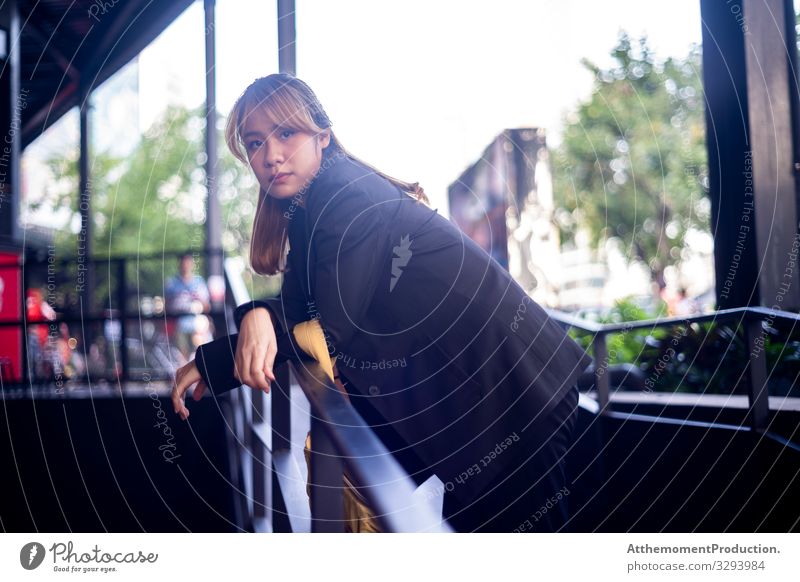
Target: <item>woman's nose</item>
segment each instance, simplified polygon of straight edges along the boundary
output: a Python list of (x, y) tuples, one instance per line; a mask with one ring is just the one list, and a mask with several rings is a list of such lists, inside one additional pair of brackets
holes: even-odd
[(263, 159), (265, 167), (271, 167), (283, 163), (283, 155), (280, 147), (273, 144), (264, 144), (264, 154)]

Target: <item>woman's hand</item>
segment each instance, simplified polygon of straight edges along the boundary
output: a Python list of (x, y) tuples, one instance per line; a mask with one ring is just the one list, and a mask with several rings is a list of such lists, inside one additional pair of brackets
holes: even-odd
[(238, 379), (243, 383), (255, 389), (263, 390), (268, 393), (270, 388), (270, 382), (276, 380), (273, 371), (273, 366), (277, 353), (277, 341), (274, 327), (270, 314), (266, 308), (261, 307), (250, 310), (243, 318), (240, 325), (235, 358), (235, 372)]
[(179, 368), (176, 372), (175, 383), (171, 395), (174, 411), (179, 414), (182, 420), (186, 420), (190, 414), (184, 403), (185, 394), (191, 385), (197, 384), (193, 391), (192, 396), (195, 401), (199, 400), (208, 389), (198, 370), (194, 360)]

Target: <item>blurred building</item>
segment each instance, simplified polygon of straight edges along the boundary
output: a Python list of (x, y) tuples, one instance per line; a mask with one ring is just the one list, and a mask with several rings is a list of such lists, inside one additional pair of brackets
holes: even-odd
[(478, 161), (464, 171), (448, 189), (451, 219), (469, 236), (510, 272), (515, 279), (538, 303), (552, 307), (576, 309), (600, 305), (604, 302), (606, 285), (609, 279), (609, 267), (604, 253), (592, 250), (586, 237), (580, 233), (562, 247), (559, 230), (555, 217), (552, 174), (544, 129), (539, 128), (506, 129), (489, 144)]
[[(596, 250), (592, 247), (588, 234), (579, 227), (572, 240), (561, 240), (554, 200), (552, 174), (544, 129), (539, 128), (504, 129), (486, 148), (479, 159), (469, 167), (448, 188), (451, 219), (471, 238), (510, 272), (517, 282), (540, 304), (572, 311), (599, 310), (612, 306), (619, 299), (629, 297), (644, 303), (652, 302), (652, 291), (648, 270), (642, 265), (628, 259), (625, 251), (613, 238)], [(700, 295), (713, 286), (712, 245), (709, 235), (694, 233), (681, 268), (670, 267), (667, 274), (671, 286), (688, 288), (691, 295)]]
[(537, 302), (548, 305), (557, 305), (561, 278), (559, 233), (553, 219), (554, 211), (552, 181), (544, 130), (539, 128), (506, 129), (490, 143), (477, 162), (465, 170), (459, 178), (449, 186), (448, 191), (451, 218), (459, 227), (511, 273), (524, 289), (530, 293)]

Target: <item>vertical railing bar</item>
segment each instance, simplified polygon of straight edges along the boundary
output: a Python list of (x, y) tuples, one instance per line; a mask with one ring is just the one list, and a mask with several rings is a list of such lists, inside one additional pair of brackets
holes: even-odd
[(610, 383), (608, 371), (609, 360), (608, 359), (608, 350), (606, 340), (606, 332), (602, 331), (598, 331), (592, 340), (593, 354), (595, 361), (595, 384), (597, 391), (597, 396), (601, 414), (607, 414), (610, 397)]
[(318, 418), (311, 412), (311, 451), (310, 474), (311, 491), (310, 498), (311, 518), (312, 522), (311, 529), (312, 533), (342, 533), (344, 529), (343, 468), (342, 460), (335, 448), (332, 441), (326, 432), (323, 421)]
[(117, 301), (119, 312), (118, 320), (120, 327), (120, 352), (122, 371), (122, 382), (126, 382), (130, 379), (129, 368), (129, 358), (127, 346), (127, 333), (126, 329), (127, 325), (126, 294), (127, 289), (126, 276), (126, 259), (121, 258), (116, 260), (117, 270)]
[(253, 505), (253, 514), (255, 519), (261, 519), (267, 516), (267, 486), (266, 447), (261, 438), (253, 434), (253, 428), (255, 423), (264, 418), (264, 394), (259, 390), (247, 389), (249, 406), (246, 407), (245, 418), (249, 443), (251, 452)]
[(276, 381), (271, 384), (270, 395), (272, 443), (270, 469), (272, 475), (271, 484), (272, 499), (270, 500), (272, 528), (274, 532), (291, 532), (291, 523), (287, 514), (286, 505), (283, 500), (283, 493), (273, 460), (278, 453), (291, 451), (291, 377), (289, 363), (283, 363), (274, 367)]
[[(32, 380), (29, 363), (28, 354), (28, 327), (23, 324), (22, 327), (21, 339), (22, 343), (21, 348), (21, 353), (22, 359), (20, 372), (21, 380), (23, 386), (31, 384)], [(22, 262), (20, 266), (22, 274), (20, 281), (22, 287), (21, 292), (21, 297), (22, 307), (21, 318), (22, 322), (27, 322), (27, 293), (29, 282), (28, 262), (23, 251)]]
[(769, 417), (769, 408), (767, 379), (766, 350), (764, 343), (765, 339), (763, 332), (763, 321), (761, 315), (745, 319), (746, 344), (748, 348), (749, 382), (748, 391), (748, 418), (751, 428), (758, 431), (764, 430), (767, 426)]

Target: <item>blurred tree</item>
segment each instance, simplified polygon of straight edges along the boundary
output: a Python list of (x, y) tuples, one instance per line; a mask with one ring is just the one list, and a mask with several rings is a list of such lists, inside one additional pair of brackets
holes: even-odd
[[(178, 251), (203, 252), (205, 237), (204, 225), (206, 199), (204, 138), (205, 118), (203, 109), (190, 110), (171, 105), (143, 136), (133, 151), (123, 160), (99, 151), (90, 159), (94, 255), (98, 257), (124, 255), (135, 256)], [(218, 193), (222, 207), (223, 247), (227, 255), (246, 255), (248, 248), (258, 189), (253, 174), (229, 153), (222, 137), (223, 120), (220, 116), (217, 125), (219, 140)], [(53, 209), (70, 208), (74, 229), (56, 232), (54, 243), (63, 257), (76, 256), (79, 215), (77, 149), (47, 161), (51, 171), (57, 178), (44, 198)], [(177, 269), (177, 261), (170, 257), (163, 267), (158, 260), (148, 266), (142, 263), (136, 277), (142, 277), (142, 289), (161, 284), (162, 274), (170, 275)], [(275, 292), (275, 282), (252, 280), (248, 275), (247, 281), (255, 295)]]
[[(94, 226), (93, 241), (96, 255), (143, 254), (177, 250), (199, 250), (203, 249), (205, 212), (205, 165), (204, 137), (205, 121), (202, 111), (171, 106), (148, 131), (128, 157), (120, 160), (100, 151), (91, 160), (91, 200)], [(246, 247), (257, 195), (257, 187), (250, 171), (235, 160), (225, 147), (220, 134), (218, 189), (222, 205), (225, 236), (223, 247), (230, 252)], [(78, 201), (74, 193), (78, 190), (77, 151), (72, 151), (64, 156), (51, 158), (48, 163), (54, 175), (59, 176), (57, 195), (48, 197), (57, 207), (70, 207), (74, 213), (73, 223), (78, 224)], [(61, 248), (76, 246), (74, 232), (59, 232), (57, 242)]]
[(589, 99), (567, 118), (562, 143), (555, 156), (555, 191), (559, 204), (570, 212), (561, 214), (560, 226), (568, 240), (580, 226), (588, 231), (592, 246), (597, 249), (610, 238), (618, 239), (629, 261), (640, 261), (648, 266), (653, 281), (663, 288), (665, 267), (678, 264), (685, 255), (685, 235), (690, 228), (708, 231), (710, 205), (707, 198), (707, 172), (700, 47), (693, 47), (686, 58), (657, 61), (643, 37), (635, 45), (623, 31), (611, 54), (614, 62), (610, 69), (602, 69), (585, 59), (584, 64), (594, 75), (594, 89)]

